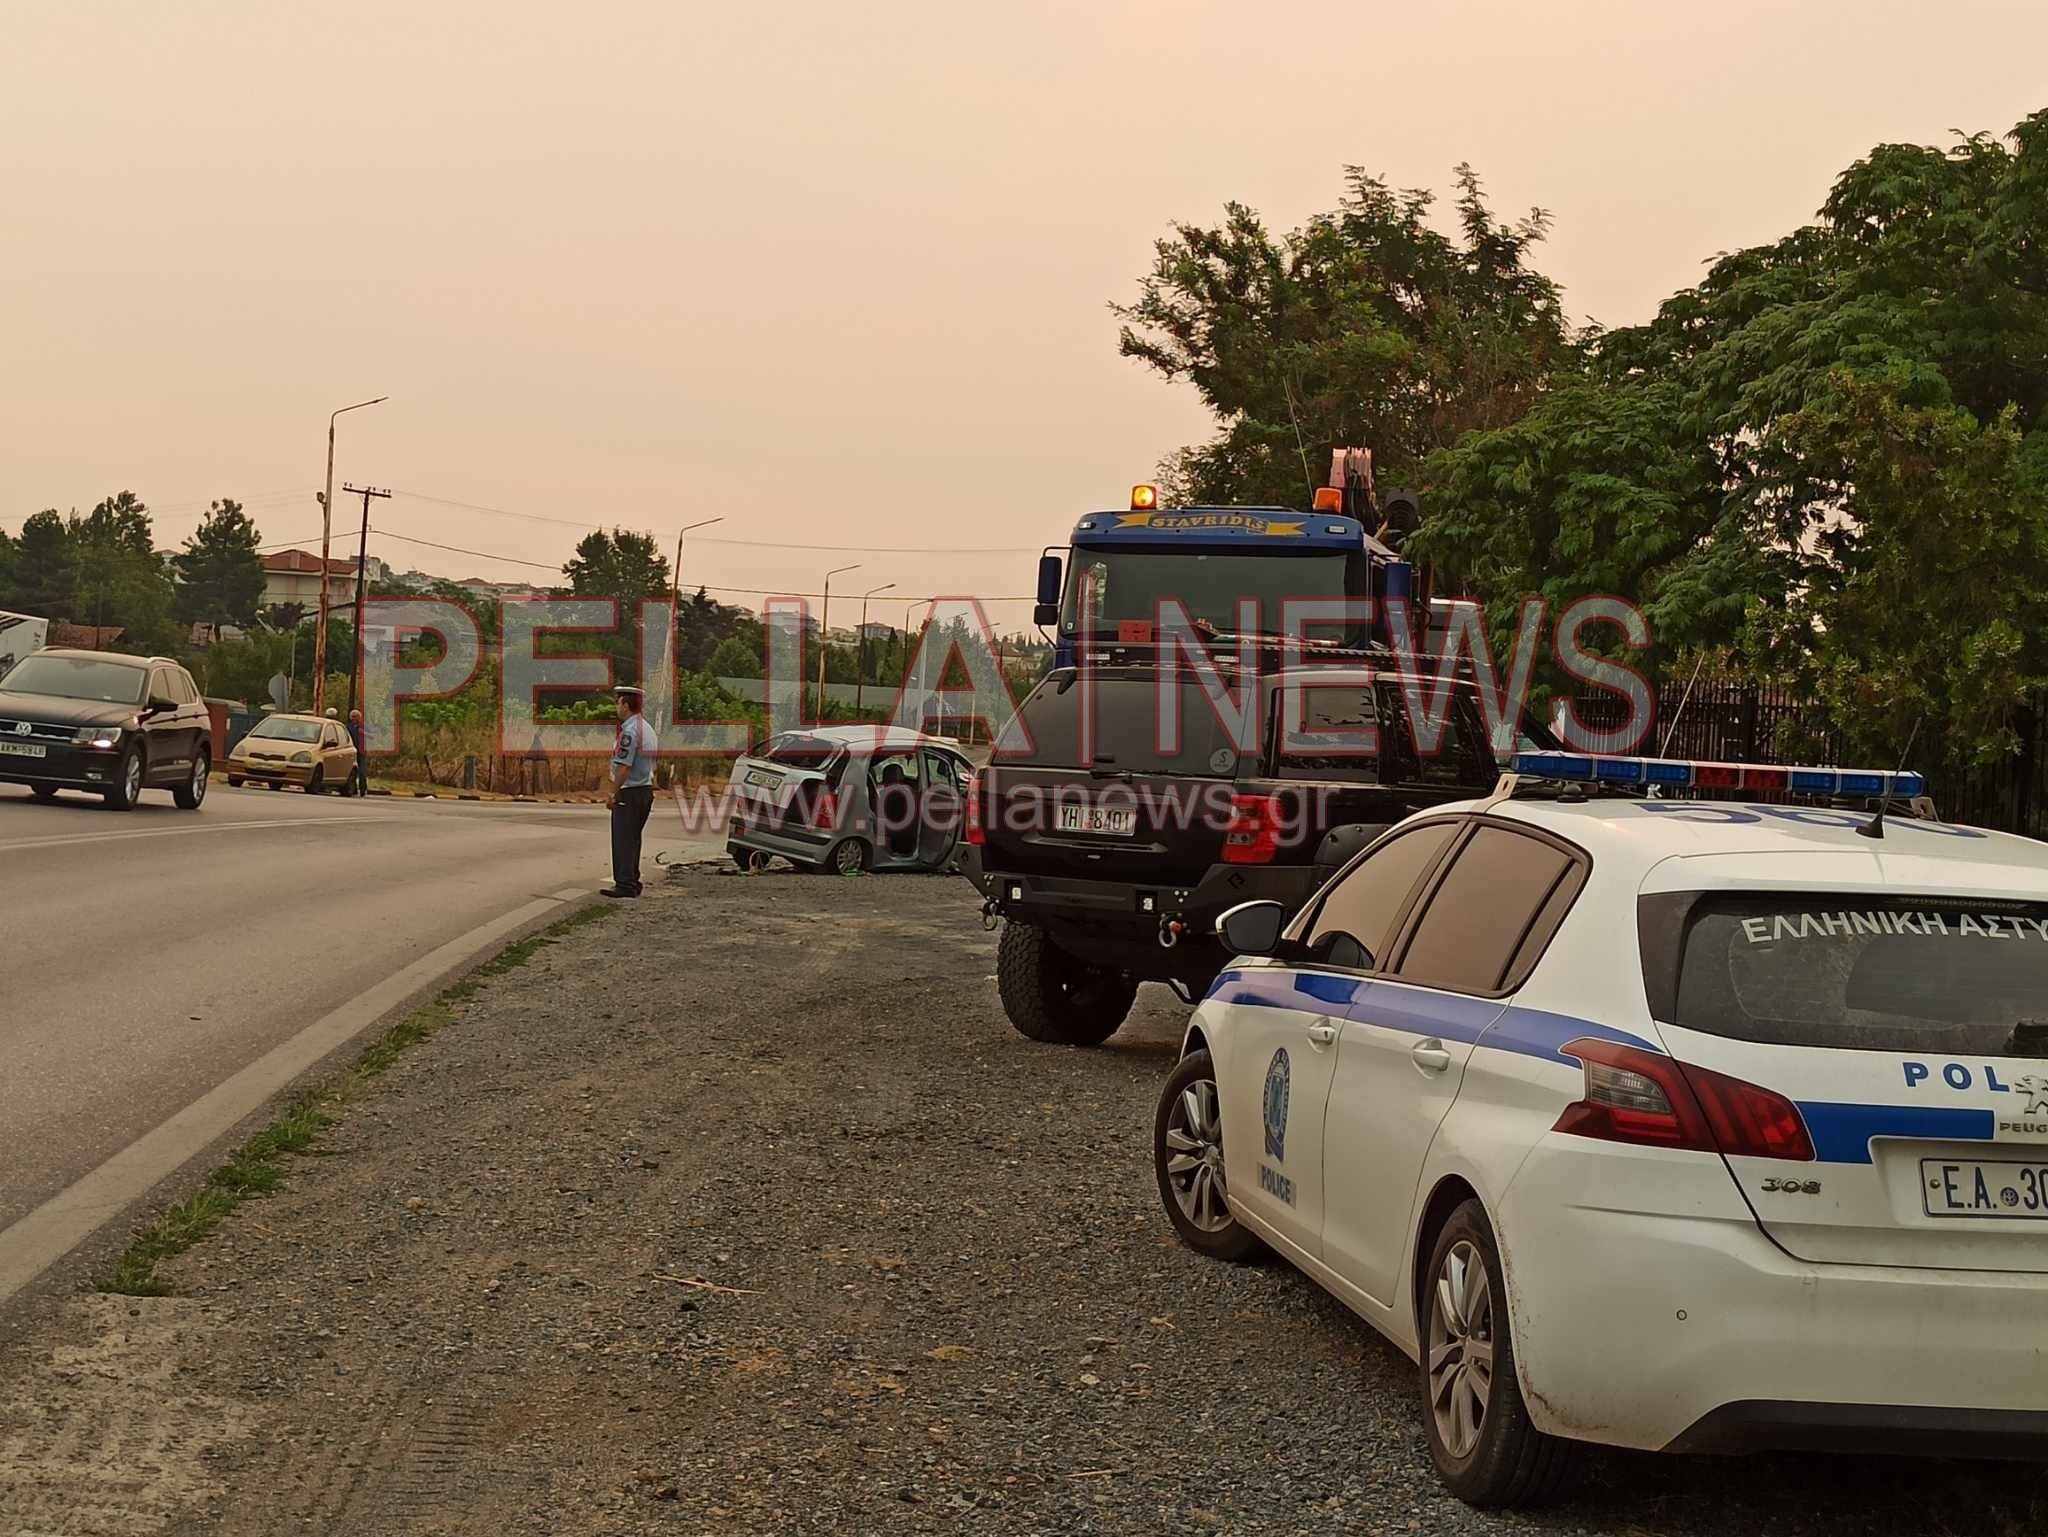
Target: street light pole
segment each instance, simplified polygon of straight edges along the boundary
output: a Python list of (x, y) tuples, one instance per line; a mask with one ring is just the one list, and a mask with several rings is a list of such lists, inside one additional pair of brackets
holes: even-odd
[(326, 629), (330, 611), (330, 560), (336, 421), (339, 415), (383, 402), (389, 397), (378, 397), (341, 408), (331, 413), (327, 439), (327, 457), (325, 487), (320, 499), (323, 511), (320, 582), (317, 625), (314, 648), (313, 714), (320, 715), (324, 702), (326, 644)]
[(864, 697), (865, 649), (867, 626), (868, 600), (875, 594), (893, 589), (896, 584), (886, 583), (863, 594), (862, 616), (857, 636), (856, 714), (860, 712)]
[(829, 615), (830, 581), (832, 576), (859, 569), (860, 562), (838, 568), (834, 568), (826, 573), (823, 586), (823, 605), (821, 617), (817, 696), (817, 716), (820, 721), (825, 720), (826, 680), (826, 665), (829, 652)]
[(722, 516), (703, 520), (684, 526), (678, 531), (676, 557), (672, 572), (671, 607), (671, 626), (668, 639), (668, 651), (660, 675), (665, 682), (659, 707), (654, 717), (658, 729), (667, 723), (673, 704), (674, 679), (679, 667), (680, 621), (680, 578), (684, 549), (684, 537), (688, 532), (724, 521)]

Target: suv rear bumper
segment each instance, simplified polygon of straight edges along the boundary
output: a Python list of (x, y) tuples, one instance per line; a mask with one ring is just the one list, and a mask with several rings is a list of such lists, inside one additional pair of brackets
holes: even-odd
[[(1277, 900), (1291, 912), (1305, 902), (1326, 873), (1310, 865), (1214, 865), (1193, 885), (1154, 884), (1003, 872), (986, 868), (984, 848), (963, 848), (960, 869), (985, 895), (988, 911), (1009, 921), (1042, 927), (1053, 933), (1062, 947), (1093, 963), (1110, 966), (1146, 980), (1177, 980), (1205, 986), (1229, 959), (1213, 936), (1216, 917), (1231, 907), (1251, 900)], [(1176, 919), (1183, 926), (1172, 944), (1162, 942)]]

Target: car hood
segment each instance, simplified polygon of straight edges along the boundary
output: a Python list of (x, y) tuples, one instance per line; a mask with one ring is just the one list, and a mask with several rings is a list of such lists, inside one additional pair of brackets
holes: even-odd
[(126, 724), (136, 716), (137, 706), (123, 705), (12, 691), (0, 687), (0, 720), (27, 720), (47, 724), (76, 726)]

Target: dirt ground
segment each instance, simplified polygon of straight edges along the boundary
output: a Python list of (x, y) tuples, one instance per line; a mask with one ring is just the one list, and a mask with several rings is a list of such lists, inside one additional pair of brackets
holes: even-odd
[(2048, 1530), (2037, 1469), (1783, 1456), (1725, 1463), (1612, 1456), (1573, 1504), (1538, 1517), (1479, 1516), (1441, 1493), (1424, 1454), (1411, 1366), (1284, 1264), (1222, 1267), (1180, 1249), (1160, 1211), (1149, 1168), (1150, 1114), (1186, 1011), (1149, 988), (1133, 1025), (1096, 1053), (1036, 1047), (1009, 1030), (993, 997), (994, 945), (958, 879), (757, 877), (695, 869), (484, 985), (453, 1026), (408, 1056), (271, 1198), (243, 1206), (220, 1233), (169, 1267), (171, 1298), (56, 1297), (0, 1360), (0, 1534), (466, 1534), (1388, 1532), (2011, 1534)]

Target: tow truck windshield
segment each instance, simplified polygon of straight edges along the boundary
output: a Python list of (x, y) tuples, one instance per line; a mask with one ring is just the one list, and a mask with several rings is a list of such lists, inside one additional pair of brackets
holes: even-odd
[[(1076, 547), (1061, 609), (1061, 636), (1079, 639), (1083, 592), (1087, 592), (1091, 637), (1118, 637), (1120, 624), (1131, 622), (1157, 623), (1161, 601), (1176, 600), (1192, 619), (1227, 635), (1241, 631), (1240, 601), (1252, 598), (1259, 606), (1255, 630), (1279, 635), (1286, 628), (1282, 605), (1288, 599), (1337, 599), (1366, 590), (1362, 555), (1334, 549), (1276, 553), (1238, 549), (1100, 549)], [(1310, 626), (1310, 634), (1333, 641), (1341, 639), (1333, 627)]]

